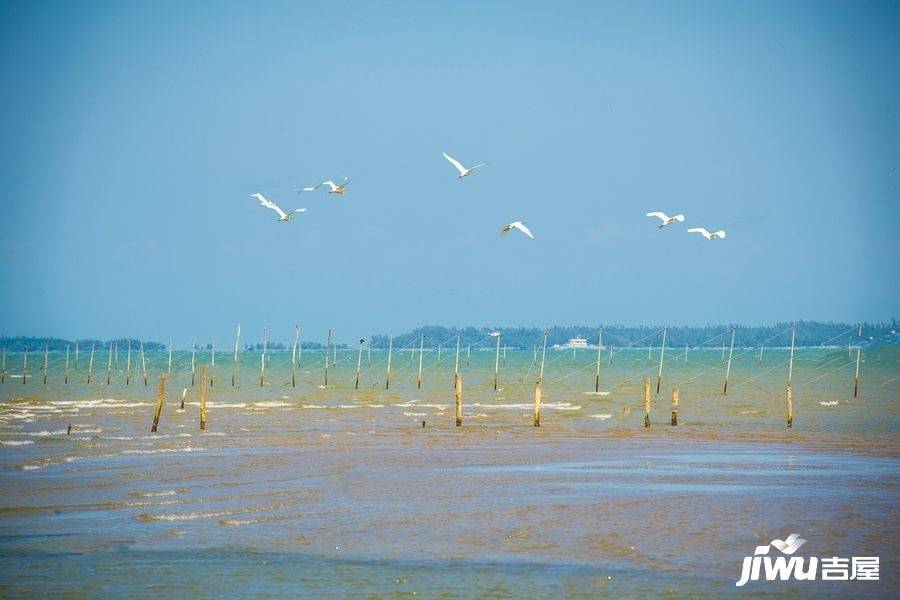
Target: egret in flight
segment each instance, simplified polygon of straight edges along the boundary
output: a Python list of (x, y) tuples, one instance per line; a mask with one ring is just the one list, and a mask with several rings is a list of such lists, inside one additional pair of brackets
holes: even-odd
[(295, 209), (289, 212), (286, 212), (275, 203), (268, 200), (260, 193), (255, 193), (250, 195), (258, 200), (259, 200), (261, 206), (274, 210), (278, 215), (278, 221), (283, 222), (288, 222), (295, 213), (306, 212), (306, 208)]
[(646, 216), (659, 218), (661, 220), (661, 224), (659, 226), (660, 229), (675, 223), (679, 223), (684, 221), (684, 215), (680, 214), (670, 217), (664, 213), (659, 211), (646, 213)]
[(329, 193), (333, 193), (343, 195), (347, 191), (346, 188), (350, 182), (346, 177), (343, 183), (337, 184), (330, 180), (323, 182), (318, 185), (325, 185), (330, 188)]
[(481, 163), (470, 168), (466, 168), (458, 161), (449, 155), (445, 152), (443, 152), (443, 157), (448, 161), (456, 168), (459, 173), (458, 179), (461, 179), (471, 174), (475, 170), (490, 163), (487, 162)]
[(527, 226), (526, 226), (520, 221), (515, 221), (503, 227), (500, 231), (501, 235), (506, 235), (513, 229), (519, 230), (522, 233), (532, 239), (535, 239), (532, 233)]
[(707, 229), (700, 227), (702, 228), (693, 228), (686, 230), (689, 232), (699, 233), (708, 240), (712, 240), (721, 239), (726, 237), (726, 232), (723, 230), (719, 230), (715, 232), (711, 233)]

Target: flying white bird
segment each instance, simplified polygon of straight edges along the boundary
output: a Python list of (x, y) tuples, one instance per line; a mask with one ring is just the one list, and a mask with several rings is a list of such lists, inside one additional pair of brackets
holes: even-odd
[(321, 184), (321, 183), (311, 187), (297, 188), (296, 187), (293, 191), (297, 193), (311, 192), (316, 190), (324, 184)]
[(517, 229), (525, 235), (534, 240), (534, 237), (532, 233), (527, 226), (526, 226), (520, 221), (515, 221), (503, 227), (500, 231), (501, 235), (506, 235), (513, 229)]
[(456, 168), (459, 173), (458, 179), (461, 179), (471, 174), (475, 170), (490, 163), (487, 162), (481, 163), (470, 168), (466, 168), (458, 161), (449, 155), (445, 152), (442, 152), (444, 158), (452, 164)]
[(329, 193), (334, 193), (343, 195), (347, 191), (346, 188), (350, 182), (346, 177), (344, 182), (338, 185), (334, 182), (330, 180), (323, 182), (318, 185), (326, 185), (330, 188)]
[(659, 228), (664, 228), (665, 226), (684, 221), (684, 215), (680, 214), (670, 217), (662, 212), (657, 211), (653, 212), (646, 213), (646, 216), (659, 218), (662, 222)]
[(494, 332), (490, 332), (489, 335), (491, 337), (497, 337), (501, 335), (501, 332), (499, 331), (492, 331)]
[(259, 200), (261, 206), (274, 210), (279, 216), (278, 221), (284, 222), (288, 222), (295, 213), (305, 212), (308, 209), (304, 208), (296, 209), (287, 213), (276, 204), (268, 200), (260, 193), (255, 193), (250, 196)]
[(691, 228), (686, 231), (691, 232), (699, 233), (708, 240), (712, 240), (721, 239), (726, 237), (726, 233), (724, 230), (720, 230), (713, 233), (710, 233), (707, 229), (700, 227), (702, 228)]

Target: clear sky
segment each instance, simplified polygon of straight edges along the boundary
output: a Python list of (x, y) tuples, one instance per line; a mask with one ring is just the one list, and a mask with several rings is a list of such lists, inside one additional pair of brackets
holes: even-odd
[[(893, 2), (283, 2), (21, 2), (0, 2), (0, 183), (3, 191), (0, 248), (0, 333), (225, 341), (239, 320), (250, 340), (267, 324), (273, 339), (288, 340), (294, 323), (303, 324), (306, 339), (320, 339), (331, 326), (340, 342), (377, 332), (399, 332), (420, 325), (765, 322), (797, 319), (882, 320), (900, 313), (900, 4)], [(310, 211), (283, 225), (248, 196), (257, 190), (287, 207), (306, 206)], [(348, 176), (353, 181), (348, 196), (291, 193), (291, 188)], [(687, 223), (659, 231), (645, 211), (684, 212)], [(460, 182), (441, 151), (468, 163), (492, 163)], [(538, 239), (498, 235), (499, 227), (520, 218)], [(712, 243), (685, 231), (690, 226), (727, 229), (728, 239)]]

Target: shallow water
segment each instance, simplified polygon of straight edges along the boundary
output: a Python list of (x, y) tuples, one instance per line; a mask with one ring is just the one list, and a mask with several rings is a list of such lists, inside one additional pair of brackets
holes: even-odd
[[(149, 355), (149, 385), (115, 370), (107, 387), (105, 354), (88, 386), (84, 361), (65, 384), (53, 354), (46, 386), (32, 356), (27, 380), (9, 377), (0, 387), (0, 594), (29, 596), (39, 592), (116, 595), (168, 592), (205, 595), (417, 595), (455, 597), (720, 595), (734, 592), (742, 560), (757, 545), (797, 532), (809, 541), (803, 551), (816, 556), (879, 555), (882, 562), (880, 583), (757, 583), (752, 590), (784, 595), (888, 595), (896, 567), (898, 457), (896, 443), (900, 367), (892, 357), (867, 356), (861, 368), (861, 396), (853, 399), (853, 366), (844, 350), (801, 349), (794, 371), (794, 428), (785, 428), (786, 350), (734, 359), (728, 396), (721, 394), (725, 370), (719, 351), (691, 351), (686, 362), (667, 356), (660, 396), (654, 396), (651, 429), (644, 429), (641, 377), (651, 375), (655, 392), (659, 352), (625, 351), (601, 363), (601, 387), (609, 396), (594, 395), (596, 353), (552, 353), (545, 371), (542, 428), (531, 427), (535, 368), (532, 351), (508, 351), (497, 392), (493, 390), (494, 352), (472, 352), (470, 364), (462, 356), (464, 427), (453, 426), (452, 353), (426, 353), (423, 389), (416, 389), (418, 357), (395, 351), (390, 389), (385, 390), (386, 351), (363, 356), (362, 390), (353, 390), (357, 352), (342, 351), (325, 387), (323, 353), (305, 351), (292, 385), (290, 353), (273, 354), (261, 387), (258, 354), (245, 355), (232, 388), (230, 355), (218, 355), (208, 402), (208, 431), (198, 431), (197, 385), (191, 386), (190, 355), (176, 354), (158, 434), (149, 434), (159, 371), (166, 369), (166, 354)], [(669, 427), (670, 387), (680, 383), (679, 427)], [(188, 388), (185, 411), (178, 410), (182, 388)], [(7, 371), (14, 373), (16, 356), (7, 356)]]

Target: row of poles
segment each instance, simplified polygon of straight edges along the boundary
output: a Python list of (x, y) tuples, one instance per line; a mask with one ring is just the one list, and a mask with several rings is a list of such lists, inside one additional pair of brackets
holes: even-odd
[[(788, 427), (792, 426), (793, 417), (792, 404), (792, 381), (795, 347), (796, 325), (791, 326), (791, 340), (787, 387)], [(540, 398), (546, 354), (546, 344), (548, 332), (544, 331), (542, 336), (540, 374), (536, 385), (535, 398), (535, 424), (540, 425)], [(302, 357), (299, 326), (295, 326), (291, 362), (292, 368), (291, 385), (296, 386), (296, 372)], [(329, 375), (329, 358), (337, 362), (336, 348), (331, 343), (332, 331), (328, 329), (324, 356), (324, 379), (327, 387)], [(259, 381), (261, 387), (265, 385), (266, 370), (268, 363), (268, 331), (264, 327)], [(732, 327), (726, 365), (723, 393), (727, 395), (733, 357), (736, 330)], [(656, 394), (660, 394), (665, 358), (667, 329), (663, 327), (661, 348), (657, 377)], [(495, 365), (493, 383), (494, 390), (498, 390), (501, 349), (501, 332), (495, 332), (490, 335), (496, 338)], [(595, 380), (595, 393), (600, 391), (600, 368), (603, 346), (603, 330), (598, 332), (598, 345)], [(454, 388), (458, 390), (461, 397), (461, 377), (459, 371), (460, 337), (457, 333), (454, 375)], [(419, 360), (417, 376), (417, 388), (421, 388), (423, 379), (424, 337), (423, 333), (419, 339)], [(390, 389), (392, 371), (393, 341), (392, 336), (389, 340), (385, 389)], [(362, 372), (362, 356), (365, 340), (360, 339), (354, 389), (359, 389)], [(117, 367), (118, 361), (117, 345), (108, 353), (106, 383), (110, 384), (114, 357)], [(148, 385), (148, 373), (143, 341), (138, 350), (144, 385)], [(854, 381), (854, 398), (859, 396), (859, 380), (860, 350), (857, 347)], [(191, 343), (191, 386), (196, 384), (196, 343)], [(238, 324), (234, 348), (233, 360), (235, 368), (240, 359), (240, 340), (241, 330)], [(132, 348), (129, 340), (126, 361), (126, 385), (130, 384), (132, 356)], [(89, 384), (92, 380), (96, 347), (92, 343), (87, 378)], [(43, 366), (43, 383), (47, 383), (49, 359), (49, 349), (45, 347)], [(0, 367), (0, 384), (6, 381), (6, 351), (4, 347)], [(28, 347), (24, 350), (22, 382), (27, 382)], [(70, 351), (67, 345), (65, 360), (65, 383), (68, 383)], [(171, 374), (172, 362), (172, 347), (169, 343), (167, 372)], [(79, 347), (76, 341), (74, 357), (74, 368), (78, 365)], [(231, 385), (236, 386), (236, 367), (231, 376)], [(673, 392), (673, 405), (677, 405), (677, 386)], [(215, 367), (215, 352), (214, 344), (210, 363)], [(205, 366), (199, 380), (207, 381)], [(471, 346), (467, 346), (467, 361), (468, 365)], [(439, 362), (443, 343), (438, 348)], [(371, 350), (369, 346), (369, 364), (371, 368)], [(760, 345), (760, 362), (764, 346)], [(573, 366), (575, 363), (575, 350), (573, 346)], [(610, 345), (610, 362), (612, 359), (612, 346)], [(723, 343), (723, 362), (725, 357), (725, 347)], [(684, 356), (687, 362), (687, 345)], [(208, 385), (214, 385), (211, 377)], [(538, 351), (535, 346), (535, 360)], [(503, 350), (504, 362), (506, 346)], [(673, 422), (678, 418), (673, 414)], [(848, 344), (848, 355), (851, 350)]]

